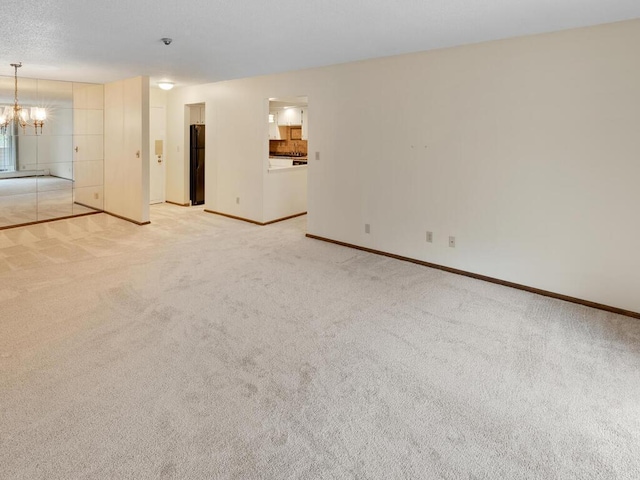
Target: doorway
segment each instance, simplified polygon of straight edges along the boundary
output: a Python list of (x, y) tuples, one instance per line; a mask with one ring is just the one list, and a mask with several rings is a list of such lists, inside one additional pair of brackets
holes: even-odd
[(189, 105), (189, 191), (189, 199), (191, 205), (203, 205), (205, 201), (205, 103)]
[(308, 159), (308, 97), (304, 96), (292, 97), (269, 98), (269, 150), (270, 168), (274, 166), (294, 166), (307, 165)]
[(304, 96), (269, 98), (268, 135), (268, 161), (264, 186), (265, 204), (263, 215), (266, 221), (280, 219), (302, 214), (307, 212), (308, 181), (308, 97)]

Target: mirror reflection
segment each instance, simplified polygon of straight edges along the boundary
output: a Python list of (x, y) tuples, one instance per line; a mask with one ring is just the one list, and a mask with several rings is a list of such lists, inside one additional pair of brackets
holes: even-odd
[[(93, 212), (102, 210), (103, 152), (103, 94), (102, 85), (97, 85), (24, 78), (18, 77), (18, 102), (23, 111), (28, 111), (28, 124), (23, 129), (18, 122), (10, 122), (0, 132), (0, 227), (11, 226)], [(13, 112), (15, 90), (14, 77), (0, 77), (0, 118), (5, 114), (8, 106)], [(39, 119), (44, 120), (37, 132), (33, 125)]]

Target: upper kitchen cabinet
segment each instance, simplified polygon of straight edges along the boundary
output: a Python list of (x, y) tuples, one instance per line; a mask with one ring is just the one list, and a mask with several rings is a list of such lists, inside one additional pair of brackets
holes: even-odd
[[(294, 97), (269, 98), (269, 140), (277, 140), (281, 142), (277, 147), (275, 141), (271, 146), (271, 151), (277, 151), (281, 152), (290, 147), (283, 142), (296, 141), (305, 143), (308, 138), (307, 114), (308, 106), (308, 97), (304, 96)], [(292, 152), (303, 144), (291, 145)]]
[(279, 112), (278, 119), (278, 125), (285, 126), (298, 125), (302, 125), (302, 108), (298, 107), (285, 107)]
[(270, 112), (269, 117), (269, 140), (280, 140), (281, 138), (280, 132), (277, 119), (278, 117), (278, 112)]
[(190, 125), (201, 125), (205, 124), (205, 104), (195, 104), (189, 106), (190, 116)]

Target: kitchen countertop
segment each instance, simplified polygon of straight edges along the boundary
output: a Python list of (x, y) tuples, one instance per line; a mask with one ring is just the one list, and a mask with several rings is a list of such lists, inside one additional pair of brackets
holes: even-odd
[(306, 161), (308, 160), (308, 156), (299, 156), (279, 155), (270, 155), (269, 158), (284, 159), (290, 159), (295, 160)]
[(283, 171), (287, 171), (299, 169), (306, 169), (308, 166), (305, 164), (301, 165), (289, 166), (276, 166), (270, 167), (266, 170), (269, 172)]
[(307, 157), (292, 156), (273, 156), (273, 155), (269, 157), (268, 163), (269, 165), (269, 170), (281, 170), (286, 169), (286, 170), (299, 168), (303, 167), (307, 168)]

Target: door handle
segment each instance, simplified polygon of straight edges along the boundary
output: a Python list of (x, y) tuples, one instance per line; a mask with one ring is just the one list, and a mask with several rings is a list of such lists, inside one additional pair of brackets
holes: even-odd
[(136, 153), (136, 157), (139, 158), (140, 158), (140, 153), (139, 149)]
[(160, 155), (157, 156), (157, 161), (159, 164), (162, 163), (162, 156)]
[(75, 152), (77, 153), (79, 150), (78, 146), (75, 147)]

